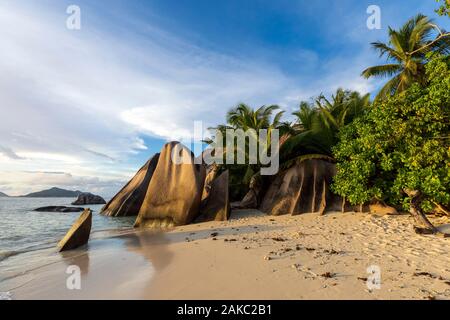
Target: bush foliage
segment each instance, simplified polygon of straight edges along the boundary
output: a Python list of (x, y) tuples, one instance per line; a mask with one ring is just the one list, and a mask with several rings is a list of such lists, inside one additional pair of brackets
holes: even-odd
[(448, 57), (437, 56), (431, 57), (431, 61), (426, 65), (427, 84), (422, 86), (415, 84), (405, 91), (382, 101), (375, 102), (370, 111), (340, 131), (340, 141), (333, 150), (338, 169), (332, 188), (334, 192), (344, 197), (352, 204), (360, 204), (375, 199), (382, 200), (394, 205), (402, 204), (404, 208), (408, 209), (410, 199), (402, 191), (407, 188), (420, 191), (424, 197), (422, 208), (427, 212), (431, 211), (434, 202), (446, 205), (450, 203), (450, 76)]

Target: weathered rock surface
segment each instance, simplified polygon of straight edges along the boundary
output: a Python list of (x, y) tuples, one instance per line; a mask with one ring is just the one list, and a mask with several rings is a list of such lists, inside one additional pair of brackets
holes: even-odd
[(229, 190), (229, 171), (227, 170), (218, 177), (211, 182), (211, 187), (207, 197), (204, 199), (202, 201), (200, 212), (201, 216), (197, 220), (198, 222), (205, 221), (225, 221), (229, 219), (230, 213)]
[(262, 201), (260, 208), (261, 211), (271, 215), (293, 214), (291, 215), (316, 212), (322, 214), (327, 211), (342, 211), (342, 198), (333, 194), (329, 189), (332, 179), (336, 172), (336, 168), (334, 164), (327, 161), (314, 159), (304, 161), (278, 174), (271, 184)]
[(211, 190), (212, 184), (212, 182), (216, 179), (219, 167), (216, 165), (212, 165), (206, 168), (207, 172), (205, 180), (202, 195), (202, 199), (201, 197), (202, 202), (207, 199)]
[[(150, 182), (137, 218), (135, 223), (135, 227), (168, 227), (188, 224), (198, 217), (199, 213), (200, 205), (206, 173), (206, 169), (204, 165), (196, 165), (194, 162), (194, 156), (192, 152), (177, 142), (172, 142), (165, 145), (162, 150), (156, 167)], [(172, 153), (176, 153), (185, 160), (181, 163), (174, 162), (172, 158)]]
[(262, 186), (260, 178), (257, 174), (251, 178), (249, 186), (249, 190), (240, 203), (236, 205), (237, 208), (242, 209), (251, 209), (258, 208), (259, 204), (260, 204), (261, 198)]
[(91, 193), (81, 193), (78, 197), (76, 201), (72, 202), (72, 205), (80, 205), (99, 204), (106, 204), (106, 202), (101, 196), (95, 195)]
[(41, 207), (33, 210), (33, 211), (42, 212), (61, 212), (65, 213), (70, 212), (80, 212), (84, 210), (84, 208), (76, 207), (57, 206), (47, 206), (45, 207)]
[(88, 242), (90, 234), (92, 222), (92, 211), (86, 208), (77, 220), (69, 230), (63, 239), (58, 243), (58, 247), (60, 251), (72, 250), (85, 244)]
[(137, 216), (147, 192), (148, 187), (153, 175), (159, 159), (160, 155), (159, 153), (151, 158), (121, 190), (102, 208), (101, 214), (117, 217), (120, 216)]

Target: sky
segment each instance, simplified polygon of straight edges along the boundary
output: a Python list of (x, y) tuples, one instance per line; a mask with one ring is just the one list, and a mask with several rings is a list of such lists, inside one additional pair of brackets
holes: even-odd
[[(442, 27), (450, 29), (449, 19), (439, 17), (433, 12), (437, 5), (434, 0), (318, 0), (314, 1), (298, 0), (265, 1), (261, 0), (189, 0), (70, 0), (0, 0), (0, 190), (10, 195), (19, 195), (55, 186), (93, 192), (108, 197), (114, 195), (154, 153), (158, 152), (168, 140), (187, 140), (193, 135), (194, 121), (202, 121), (204, 129), (224, 122), (225, 113), (237, 103), (243, 102), (255, 107), (278, 103), (288, 114), (297, 109), (301, 100), (309, 100), (320, 94), (330, 94), (340, 87), (373, 94), (382, 84), (382, 80), (364, 80), (359, 74), (367, 67), (385, 62), (370, 48), (370, 42), (387, 40), (387, 26), (396, 28), (419, 12), (429, 15)], [(366, 12), (368, 5), (378, 5), (381, 10), (381, 29), (370, 30), (365, 23), (370, 15)], [(81, 28), (77, 30), (67, 29), (66, 22), (70, 15), (66, 11), (69, 4), (80, 7)]]

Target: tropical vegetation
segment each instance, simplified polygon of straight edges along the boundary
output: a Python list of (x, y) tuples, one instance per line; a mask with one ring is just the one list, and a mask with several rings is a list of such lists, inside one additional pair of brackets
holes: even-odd
[[(310, 101), (301, 101), (297, 109), (284, 121), (286, 114), (277, 105), (265, 106), (255, 109), (241, 103), (227, 112), (226, 123), (213, 128), (224, 134), (227, 129), (268, 129), (269, 133), (278, 128), (281, 137), (279, 154), (281, 171), (308, 159), (322, 159), (336, 163), (337, 171), (331, 190), (356, 206), (373, 201), (380, 201), (409, 210), (422, 225), (436, 231), (424, 214), (438, 210), (449, 213), (450, 196), (450, 34), (441, 29), (429, 17), (419, 14), (409, 20), (399, 29), (388, 28), (389, 43), (376, 42), (371, 44), (381, 55), (389, 60), (388, 64), (369, 67), (362, 72), (362, 77), (389, 77), (372, 102), (369, 94), (361, 94), (352, 90), (339, 89), (330, 96), (321, 94)], [(270, 179), (259, 174), (262, 164), (258, 161), (239, 165), (222, 165), (221, 170), (230, 169), (232, 199), (240, 200), (249, 189), (250, 182), (254, 179)], [(437, 12), (442, 15), (448, 14), (450, 8), (447, 0)], [(247, 148), (236, 152), (244, 152), (248, 161)]]
[[(421, 14), (409, 19), (398, 31), (389, 27), (388, 31), (389, 35), (389, 43), (377, 42), (372, 43), (372, 47), (379, 53), (380, 57), (386, 57), (390, 63), (376, 66), (369, 67), (362, 72), (362, 76), (366, 78), (379, 77), (390, 78), (378, 93), (377, 99), (383, 98), (405, 90), (416, 82), (424, 84), (425, 80), (425, 65), (428, 61), (427, 57), (427, 53), (432, 52), (436, 52), (444, 54), (448, 54), (450, 50), (450, 37), (446, 36), (433, 22), (432, 20)], [(440, 33), (435, 38), (431, 38), (434, 32)]]
[(394, 205), (402, 205), (404, 209), (410, 210), (411, 201), (420, 195), (419, 208), (425, 212), (431, 212), (437, 204), (442, 205), (450, 205), (450, 62), (448, 57), (436, 56), (426, 66), (427, 83), (423, 86), (416, 82), (403, 92), (380, 102), (376, 102), (367, 114), (353, 122), (340, 132), (340, 141), (333, 150), (337, 161), (338, 172), (334, 179), (334, 191), (354, 204), (366, 203), (374, 199), (387, 202)]

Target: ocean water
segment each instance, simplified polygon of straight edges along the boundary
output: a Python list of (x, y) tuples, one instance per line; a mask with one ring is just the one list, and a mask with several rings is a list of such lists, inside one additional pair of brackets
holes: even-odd
[[(59, 241), (77, 219), (81, 213), (58, 213), (36, 212), (32, 210), (39, 207), (59, 205), (64, 206), (70, 206), (75, 199), (71, 198), (20, 198), (10, 197), (8, 198), (0, 198), (0, 267), (5, 266), (9, 259), (15, 258), (19, 255), (28, 255), (32, 252), (55, 247)], [(107, 217), (99, 214), (103, 205), (88, 205), (86, 206), (78, 206), (93, 209), (93, 217), (91, 233), (91, 237), (95, 237), (99, 233), (109, 230), (126, 229), (132, 227), (135, 217)]]

